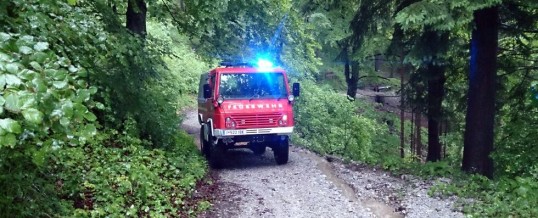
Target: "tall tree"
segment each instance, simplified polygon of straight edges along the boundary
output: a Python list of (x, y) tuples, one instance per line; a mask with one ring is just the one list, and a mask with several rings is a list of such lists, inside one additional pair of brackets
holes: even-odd
[(444, 88), (446, 64), (442, 57), (445, 55), (447, 48), (448, 32), (440, 31), (435, 31), (430, 29), (423, 33), (423, 41), (424, 45), (429, 45), (430, 49), (424, 55), (432, 58), (421, 65), (425, 70), (427, 81), (427, 107), (428, 129), (428, 148), (427, 161), (439, 161), (441, 158), (441, 145), (439, 139), (440, 132), (439, 130), (440, 122), (442, 118), (442, 103), (444, 95)]
[[(404, 34), (404, 31), (401, 24), (395, 24), (390, 45), (388, 49), (388, 54), (398, 57), (398, 61), (399, 65), (398, 67), (398, 71), (400, 75), (400, 155), (403, 159), (405, 155), (404, 149), (405, 145), (405, 133), (404, 135), (405, 128), (404, 121), (405, 115), (404, 86), (405, 72), (406, 67), (404, 63), (405, 56), (408, 51), (407, 44)], [(394, 17), (404, 9), (417, 0), (400, 0), (396, 2), (396, 11), (392, 14), (390, 16)]]
[(439, 140), (440, 130), (440, 125), (442, 117), (442, 101), (444, 96), (445, 70), (446, 67), (444, 65), (440, 65), (428, 64), (427, 67), (429, 75), (428, 82), (428, 95), (427, 93), (428, 107), (427, 113), (428, 121), (428, 150), (427, 161), (439, 161), (441, 158), (441, 145)]
[(145, 37), (146, 33), (146, 23), (147, 7), (145, 1), (146, 0), (128, 0), (127, 10), (126, 15), (126, 27), (131, 31), (143, 37)]
[(464, 137), (464, 151), (462, 165), (462, 170), (472, 173), (478, 173), (486, 176), (490, 178), (493, 176), (493, 162), (489, 154), (493, 151), (494, 133), (495, 101), (495, 84), (496, 80), (499, 18), (497, 6), (476, 10), (473, 17), (475, 26), (472, 32), (471, 45), (471, 54), (468, 99), (468, 104)]

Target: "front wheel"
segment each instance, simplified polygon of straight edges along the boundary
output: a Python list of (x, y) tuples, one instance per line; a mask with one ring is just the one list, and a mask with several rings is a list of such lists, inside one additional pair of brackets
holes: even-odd
[(280, 141), (278, 145), (276, 145), (273, 149), (275, 160), (278, 165), (282, 165), (287, 163), (288, 162), (289, 154), (289, 140), (286, 136), (286, 139)]
[(208, 161), (210, 166), (215, 169), (219, 169), (223, 168), (224, 160), (223, 156), (224, 154), (225, 156), (226, 150), (222, 145), (216, 144), (211, 140), (208, 147), (209, 147), (209, 156)]

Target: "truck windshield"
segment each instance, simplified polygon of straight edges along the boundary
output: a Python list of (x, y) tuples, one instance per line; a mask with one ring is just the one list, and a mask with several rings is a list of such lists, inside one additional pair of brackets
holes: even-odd
[(282, 73), (223, 73), (220, 78), (219, 91), (219, 95), (225, 99), (244, 99), (267, 98), (279, 98), (287, 96), (287, 92), (284, 77)]

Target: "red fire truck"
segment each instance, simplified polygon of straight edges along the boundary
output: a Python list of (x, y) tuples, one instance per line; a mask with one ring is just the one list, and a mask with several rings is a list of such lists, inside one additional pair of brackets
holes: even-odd
[(294, 83), (291, 90), (288, 85), (288, 79), (285, 71), (281, 68), (273, 68), (269, 61), (259, 61), (257, 66), (246, 63), (223, 63), (218, 67), (205, 74), (201, 75), (200, 80), (198, 102), (198, 119), (201, 126), (200, 133), (201, 148), (202, 152), (208, 159), (211, 166), (216, 168), (221, 167), (226, 158), (223, 154), (229, 149), (249, 147), (257, 155), (263, 154), (268, 146), (272, 148), (277, 165), (288, 163), (289, 143), (289, 137), (293, 131), (294, 126), (293, 107), (294, 99), (299, 96), (300, 88), (299, 83)]

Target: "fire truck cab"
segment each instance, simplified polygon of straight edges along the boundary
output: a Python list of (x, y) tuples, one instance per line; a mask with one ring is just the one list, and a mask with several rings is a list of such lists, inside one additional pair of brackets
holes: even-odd
[(268, 66), (255, 66), (244, 63), (222, 63), (220, 66), (200, 76), (198, 100), (198, 120), (201, 126), (200, 133), (201, 150), (213, 168), (220, 168), (226, 159), (224, 155), (226, 150), (237, 148), (249, 148), (257, 155), (263, 154), (268, 146), (272, 148), (277, 165), (288, 163), (289, 145), (289, 138), (293, 131), (294, 126), (293, 105), (295, 99), (300, 93), (300, 87), (298, 83), (294, 83), (291, 90), (288, 84), (288, 80), (285, 70)]

